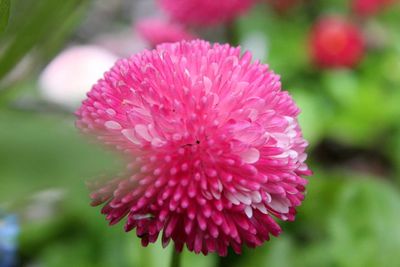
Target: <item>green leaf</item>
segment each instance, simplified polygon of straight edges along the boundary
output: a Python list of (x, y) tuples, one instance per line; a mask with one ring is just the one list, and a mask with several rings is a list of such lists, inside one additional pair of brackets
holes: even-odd
[(61, 48), (67, 43), (68, 43), (68, 39), (73, 32), (80, 24), (89, 6), (90, 1), (83, 1), (80, 5), (76, 7), (74, 11), (66, 17), (64, 21), (57, 30), (51, 36), (40, 48), (41, 52), (40, 56), (42, 56), (44, 61), (50, 61), (55, 55), (59, 50)]
[(22, 23), (18, 23), (20, 26), (15, 33), (10, 35), (4, 43), (8, 44), (0, 56), (0, 80), (29, 52), (37, 45), (45, 43), (49, 40), (51, 40), (53, 35), (58, 33), (59, 29), (63, 26), (65, 22), (74, 12), (74, 11), (78, 6), (87, 1), (72, 0), (66, 1), (42, 0), (44, 1), (38, 1), (27, 13), (19, 14)]
[(0, 34), (5, 30), (8, 24), (10, 13), (10, 0), (0, 0)]
[(400, 231), (398, 224), (400, 220), (400, 199), (398, 191), (385, 182), (367, 179), (361, 180), (353, 180), (346, 185), (340, 195), (339, 200), (330, 221), (328, 228), (331, 239), (331, 250), (334, 254), (335, 260), (338, 266), (350, 267), (387, 266), (400, 266), (400, 257), (398, 253), (398, 248), (400, 245)]
[(297, 219), (309, 230), (320, 233), (318, 238), (312, 238), (298, 253), (302, 256), (295, 266), (316, 266), (365, 267), (385, 266), (390, 267), (400, 266), (400, 256), (397, 251), (400, 244), (400, 230), (398, 226), (400, 219), (400, 193), (388, 182), (369, 177), (360, 177), (353, 174), (345, 179), (330, 175), (324, 173), (325, 178), (321, 178), (317, 181), (311, 180), (306, 201), (299, 211), (299, 215), (305, 216)]

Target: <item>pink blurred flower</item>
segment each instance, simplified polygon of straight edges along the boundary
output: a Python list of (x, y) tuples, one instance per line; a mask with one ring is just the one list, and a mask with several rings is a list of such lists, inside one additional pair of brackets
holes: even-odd
[(361, 16), (369, 16), (374, 15), (382, 10), (394, 2), (396, 2), (393, 0), (353, 0), (352, 3), (352, 8), (355, 13)]
[(83, 132), (93, 134), (105, 143), (125, 152), (131, 160), (130, 173), (107, 182), (94, 185), (95, 190), (92, 194), (93, 205), (105, 204), (102, 210), (112, 225), (126, 217), (125, 231), (129, 231), (135, 228), (144, 245), (156, 241), (161, 231), (163, 246), (173, 239), (178, 252), (186, 245), (189, 250), (198, 253), (216, 252), (220, 255), (226, 255), (229, 245), (239, 254), (243, 245), (258, 247), (272, 235), (279, 236), (281, 229), (275, 220), (294, 220), (297, 206), (302, 202), (306, 181), (302, 176), (311, 175), (305, 162), (307, 142), (303, 138), (297, 119), (299, 110), (287, 92), (282, 90), (279, 76), (257, 61), (252, 62), (251, 52), (242, 53), (239, 48), (197, 40), (195, 41), (160, 45), (156, 49), (137, 54), (129, 58), (120, 60), (93, 88), (77, 113), (77, 125)]
[(207, 26), (230, 21), (234, 19), (249, 9), (255, 1), (253, 0), (158, 0), (162, 8), (170, 14), (172, 18), (182, 23), (193, 25)]
[(191, 40), (197, 38), (185, 29), (183, 25), (176, 23), (172, 22), (164, 21), (160, 19), (146, 19), (137, 23), (136, 27), (136, 31), (153, 47), (159, 44), (164, 43), (175, 42), (183, 40)]
[(331, 16), (329, 17), (325, 17), (316, 22), (312, 30), (310, 38), (311, 54), (314, 62), (321, 67), (333, 68), (348, 67), (352, 67), (359, 63), (364, 55), (365, 49), (364, 38), (361, 31), (357, 26), (342, 18)]
[(39, 82), (40, 91), (43, 97), (48, 101), (56, 103), (60, 105), (75, 109), (85, 97), (87, 93), (100, 76), (113, 65), (117, 58), (114, 54), (100, 47), (92, 45), (80, 45), (71, 47), (63, 51), (53, 59), (40, 75)]

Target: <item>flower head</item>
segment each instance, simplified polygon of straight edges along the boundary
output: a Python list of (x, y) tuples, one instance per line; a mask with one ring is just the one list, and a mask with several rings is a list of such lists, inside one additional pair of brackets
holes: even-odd
[(339, 17), (335, 17), (325, 17), (316, 22), (312, 30), (310, 38), (311, 51), (311, 55), (315, 63), (320, 66), (329, 68), (352, 67), (356, 65), (363, 58), (365, 47), (364, 38), (359, 28), (355, 25)]
[(211, 0), (158, 0), (162, 8), (170, 14), (173, 19), (186, 24), (195, 25), (211, 25), (230, 21), (243, 13), (249, 9), (255, 1), (253, 0), (217, 0), (219, 1)]
[(303, 138), (297, 119), (299, 110), (287, 92), (282, 90), (279, 76), (257, 61), (253, 62), (250, 52), (241, 53), (240, 48), (197, 40), (161, 45), (156, 48), (119, 61), (92, 89), (77, 114), (77, 125), (85, 132), (97, 135), (100, 140), (125, 152), (131, 159), (129, 174), (95, 186), (96, 190), (92, 193), (93, 205), (105, 204), (102, 210), (112, 225), (127, 216), (125, 230), (129, 231), (135, 228), (144, 245), (156, 241), (161, 232), (164, 246), (172, 239), (178, 251), (185, 245), (191, 251), (202, 253), (216, 252), (221, 255), (226, 255), (228, 246), (240, 253), (242, 245), (257, 247), (267, 240), (270, 234), (277, 236), (282, 231), (275, 219), (294, 220), (297, 206), (302, 203), (306, 181), (302, 176), (311, 174), (305, 163), (307, 142)]
[(162, 43), (177, 42), (183, 40), (190, 40), (195, 39), (195, 36), (186, 30), (183, 25), (177, 23), (164, 21), (160, 19), (146, 19), (139, 22), (135, 27), (138, 33), (153, 47), (157, 45)]

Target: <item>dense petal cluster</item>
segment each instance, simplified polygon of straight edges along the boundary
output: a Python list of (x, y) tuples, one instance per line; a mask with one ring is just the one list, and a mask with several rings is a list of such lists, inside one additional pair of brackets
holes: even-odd
[(241, 53), (239, 48), (197, 40), (193, 41), (159, 45), (156, 49), (137, 54), (129, 58), (120, 60), (92, 89), (77, 114), (77, 125), (83, 132), (97, 135), (100, 140), (125, 152), (131, 159), (128, 175), (119, 177), (106, 183), (98, 183), (92, 195), (94, 205), (105, 204), (102, 210), (112, 225), (127, 216), (125, 230), (129, 231), (135, 228), (144, 245), (156, 241), (161, 232), (164, 246), (172, 239), (177, 250), (181, 250), (185, 244), (190, 251), (201, 253), (216, 252), (221, 255), (226, 255), (228, 246), (240, 254), (242, 245), (257, 247), (267, 240), (270, 234), (277, 236), (282, 231), (275, 220), (294, 220), (297, 206), (303, 201), (306, 181), (302, 176), (309, 175), (310, 171), (305, 163), (307, 142), (303, 138), (297, 119), (299, 110), (287, 92), (282, 90), (279, 76), (257, 61), (253, 62), (250, 52)]
[(179, 0), (158, 0), (162, 8), (174, 19), (185, 24), (204, 26), (202, 25), (211, 25), (220, 23), (229, 22), (249, 9), (254, 4), (255, 0)]
[(365, 52), (365, 43), (363, 35), (361, 31), (357, 26), (346, 20), (339, 17), (332, 16), (328, 17), (324, 17), (317, 21), (312, 30), (310, 38), (311, 54), (313, 60), (318, 66), (330, 68), (353, 67), (361, 60)]
[(163, 43), (176, 42), (184, 40), (191, 40), (195, 39), (195, 36), (186, 30), (183, 25), (172, 22), (170, 22), (163, 20), (153, 18), (155, 19), (145, 19), (138, 22), (135, 28), (140, 35), (153, 47), (159, 44)]

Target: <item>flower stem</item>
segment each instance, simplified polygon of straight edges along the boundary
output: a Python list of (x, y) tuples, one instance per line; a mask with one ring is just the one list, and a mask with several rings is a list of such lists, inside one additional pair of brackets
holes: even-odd
[(230, 44), (234, 46), (238, 45), (239, 44), (239, 40), (238, 33), (236, 27), (236, 22), (232, 20), (226, 23), (226, 30), (225, 28), (226, 34), (226, 41)]
[(181, 253), (176, 251), (173, 247), (173, 249), (171, 261), (170, 267), (180, 267), (181, 265)]

